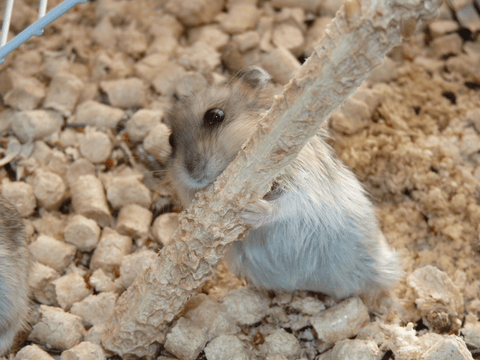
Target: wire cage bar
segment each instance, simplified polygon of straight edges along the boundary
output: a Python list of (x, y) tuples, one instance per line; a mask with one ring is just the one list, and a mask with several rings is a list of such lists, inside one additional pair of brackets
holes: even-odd
[(2, 64), (5, 56), (35, 35), (41, 35), (45, 27), (76, 5), (80, 3), (85, 3), (89, 0), (66, 0), (47, 13), (46, 14), (47, 0), (40, 0), (38, 16), (38, 20), (19, 33), (14, 38), (7, 42), (8, 35), (13, 7), (14, 0), (7, 0), (0, 39), (0, 64)]

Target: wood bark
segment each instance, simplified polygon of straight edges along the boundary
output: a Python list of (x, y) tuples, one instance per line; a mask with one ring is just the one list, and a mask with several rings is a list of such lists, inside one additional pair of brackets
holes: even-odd
[(264, 117), (237, 157), (215, 182), (205, 190), (198, 193), (190, 207), (179, 216), (180, 225), (153, 265), (134, 282), (117, 302), (114, 315), (107, 325), (102, 340), (104, 347), (120, 355), (153, 356), (159, 344), (163, 343), (168, 325), (182, 309), (189, 297), (196, 293), (213, 274), (218, 263), (222, 260), (230, 242), (243, 239), (249, 232), (238, 216), (247, 203), (266, 194), (275, 178), (292, 162), (310, 137), (314, 136), (322, 123), (362, 82), (371, 70), (380, 63), (385, 54), (394, 46), (400, 43), (402, 37), (411, 35), (419, 19), (432, 20), (442, 0), (347, 0), (328, 27), (324, 38), (291, 81), (284, 88), (283, 93), (275, 98), (272, 108)]

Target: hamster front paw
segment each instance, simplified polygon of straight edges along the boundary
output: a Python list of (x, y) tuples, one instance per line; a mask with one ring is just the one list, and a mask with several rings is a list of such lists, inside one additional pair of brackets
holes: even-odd
[(280, 203), (279, 199), (268, 201), (263, 199), (259, 199), (252, 202), (248, 203), (241, 214), (241, 218), (243, 222), (252, 228), (256, 229), (265, 226), (274, 221), (274, 218), (278, 215), (280, 207)]

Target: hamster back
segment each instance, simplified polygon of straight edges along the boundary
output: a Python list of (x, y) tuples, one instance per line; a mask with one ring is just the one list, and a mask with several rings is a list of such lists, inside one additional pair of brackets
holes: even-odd
[[(252, 227), (249, 236), (242, 241), (234, 242), (226, 254), (229, 268), (238, 276), (246, 279), (257, 287), (282, 291), (307, 290), (322, 292), (338, 298), (391, 287), (401, 272), (397, 257), (389, 248), (378, 226), (373, 207), (355, 176), (335, 156), (325, 141), (325, 130), (320, 135), (313, 137), (302, 150), (296, 160), (286, 168), (275, 187), (265, 198), (242, 212), (242, 219)], [(174, 106), (166, 118), (172, 129), (170, 140), (172, 148), (167, 174), (172, 185), (176, 190), (183, 206), (188, 206), (197, 191), (212, 183), (236, 156), (241, 147), (251, 134), (262, 113), (271, 106), (272, 95), (267, 86), (269, 76), (264, 70), (257, 68), (248, 68), (228, 82), (206, 89), (181, 100)]]
[(22, 218), (14, 206), (0, 196), (0, 356), (5, 354), (10, 348), (14, 339), (16, 334), (24, 327), (28, 313), (29, 300), (28, 297), (28, 279), (29, 263), (28, 250), (26, 246), (27, 237)]

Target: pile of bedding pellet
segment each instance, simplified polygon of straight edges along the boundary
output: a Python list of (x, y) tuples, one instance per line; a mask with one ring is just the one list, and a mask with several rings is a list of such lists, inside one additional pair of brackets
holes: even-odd
[[(27, 226), (32, 263), (31, 275), (32, 305), (29, 328), (21, 334), (7, 359), (71, 360), (119, 359), (102, 347), (101, 335), (119, 297), (154, 259), (176, 229), (180, 207), (161, 179), (170, 148), (168, 126), (162, 122), (167, 107), (176, 97), (227, 79), (236, 71), (252, 64), (264, 67), (281, 90), (312, 51), (341, 2), (334, 0), (136, 0), (98, 0), (77, 6), (11, 54), (0, 67), (1, 194), (18, 208)], [(257, 290), (231, 275), (222, 262), (214, 278), (189, 301), (156, 346), (154, 359), (209, 360), (250, 359), (287, 360), (396, 359), (480, 359), (480, 101), (480, 17), (478, 0), (452, 1), (442, 6), (438, 20), (419, 28), (410, 39), (396, 47), (353, 96), (329, 120), (332, 147), (361, 180), (377, 209), (379, 222), (390, 244), (400, 255), (405, 274), (394, 289), (380, 297), (355, 297), (339, 301), (315, 292), (268, 293)], [(10, 38), (36, 20), (37, 1), (16, 0), (14, 8)], [(59, 0), (48, 3), (51, 9)]]

